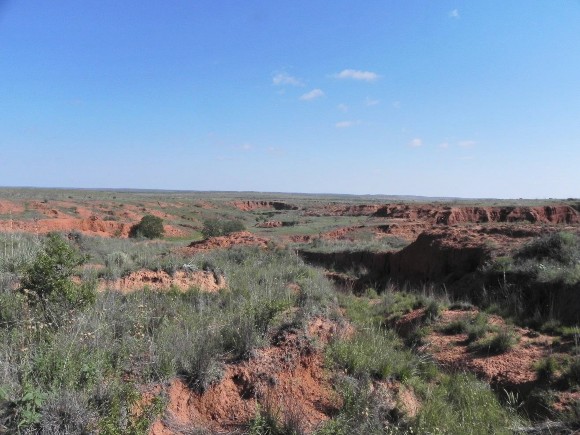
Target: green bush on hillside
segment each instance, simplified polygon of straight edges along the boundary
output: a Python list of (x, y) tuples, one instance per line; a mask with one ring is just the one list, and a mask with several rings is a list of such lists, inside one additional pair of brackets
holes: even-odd
[(163, 221), (161, 218), (151, 215), (145, 215), (138, 224), (133, 225), (130, 230), (129, 236), (134, 238), (137, 237), (142, 237), (150, 239), (159, 238), (163, 236), (164, 232)]
[(60, 320), (59, 308), (69, 309), (80, 308), (94, 301), (96, 297), (95, 286), (91, 283), (77, 284), (71, 279), (76, 268), (86, 262), (87, 258), (79, 254), (58, 234), (52, 233), (47, 236), (42, 249), (25, 269), (21, 279), (20, 292), (24, 294), (32, 306), (42, 306), (46, 320), (50, 322)]
[(515, 256), (516, 259), (522, 259), (549, 260), (556, 261), (563, 264), (570, 265), (575, 263), (580, 260), (580, 244), (577, 236), (573, 234), (565, 232), (560, 232), (547, 235), (534, 240), (523, 246)]

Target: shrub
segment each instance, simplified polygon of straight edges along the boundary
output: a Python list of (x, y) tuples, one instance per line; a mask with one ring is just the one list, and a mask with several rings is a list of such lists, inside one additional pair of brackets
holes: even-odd
[(84, 434), (90, 433), (94, 429), (95, 412), (89, 409), (86, 397), (80, 393), (65, 391), (50, 397), (42, 407), (39, 425), (41, 434)]
[(80, 255), (58, 234), (52, 233), (47, 236), (42, 249), (36, 256), (32, 263), (25, 269), (21, 281), (20, 290), (32, 305), (40, 305), (43, 309), (46, 320), (50, 322), (59, 320), (60, 314), (58, 307), (67, 309), (80, 308), (94, 301), (96, 297), (95, 284), (76, 284), (71, 278), (76, 267), (86, 263), (86, 257)]
[(564, 232), (559, 232), (546, 235), (534, 240), (525, 245), (516, 253), (515, 258), (518, 259), (553, 260), (563, 264), (571, 265), (578, 261), (580, 257), (580, 245), (577, 236), (573, 234)]
[(201, 231), (204, 238), (215, 237), (227, 235), (231, 233), (245, 230), (245, 227), (242, 221), (236, 220), (226, 220), (212, 219), (208, 219), (203, 222), (203, 227)]
[(145, 215), (138, 224), (133, 225), (130, 230), (129, 236), (134, 238), (137, 237), (144, 237), (149, 239), (160, 238), (163, 236), (164, 232), (163, 221), (161, 218), (151, 215)]

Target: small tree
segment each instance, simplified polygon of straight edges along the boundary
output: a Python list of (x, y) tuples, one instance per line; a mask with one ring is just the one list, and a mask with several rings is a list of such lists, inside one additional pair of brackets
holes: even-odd
[(151, 239), (156, 238), (161, 238), (164, 233), (163, 221), (161, 218), (151, 215), (145, 215), (138, 224), (133, 225), (130, 230), (129, 237), (143, 237)]
[(75, 268), (85, 263), (87, 258), (79, 254), (58, 234), (52, 233), (47, 236), (42, 248), (31, 263), (24, 270), (21, 280), (20, 290), (27, 298), (29, 303), (34, 306), (40, 305), (43, 309), (46, 320), (50, 322), (58, 321), (62, 313), (62, 309), (68, 310), (82, 307), (95, 301), (96, 291), (94, 283), (76, 283), (71, 279)]

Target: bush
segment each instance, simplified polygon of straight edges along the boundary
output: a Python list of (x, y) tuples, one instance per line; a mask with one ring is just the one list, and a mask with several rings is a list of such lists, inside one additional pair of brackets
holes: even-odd
[(208, 219), (203, 222), (203, 227), (201, 231), (204, 238), (215, 237), (227, 235), (231, 233), (245, 230), (245, 227), (242, 221), (236, 220), (226, 220), (212, 219)]
[(60, 320), (59, 307), (67, 309), (81, 308), (95, 300), (96, 293), (94, 284), (76, 284), (71, 278), (76, 268), (86, 262), (86, 257), (80, 255), (58, 234), (52, 233), (47, 236), (42, 249), (36, 256), (32, 263), (25, 269), (21, 281), (20, 290), (32, 305), (40, 305), (43, 309), (46, 320), (50, 322)]
[(144, 237), (149, 239), (160, 238), (163, 236), (164, 232), (163, 221), (161, 218), (151, 215), (145, 215), (138, 224), (133, 225), (130, 230), (129, 236), (133, 238), (140, 237)]
[(543, 236), (530, 242), (521, 248), (514, 258), (519, 259), (552, 260), (563, 264), (570, 265), (576, 263), (580, 258), (580, 245), (577, 236), (573, 234), (564, 232), (559, 232)]

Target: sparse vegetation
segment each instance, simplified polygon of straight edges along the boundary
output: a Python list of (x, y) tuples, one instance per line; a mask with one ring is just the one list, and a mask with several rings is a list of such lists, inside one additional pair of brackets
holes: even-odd
[(201, 231), (204, 238), (223, 236), (227, 235), (231, 233), (245, 230), (245, 226), (241, 220), (208, 219), (203, 222), (203, 227)]

